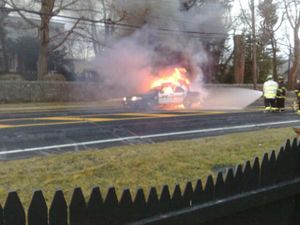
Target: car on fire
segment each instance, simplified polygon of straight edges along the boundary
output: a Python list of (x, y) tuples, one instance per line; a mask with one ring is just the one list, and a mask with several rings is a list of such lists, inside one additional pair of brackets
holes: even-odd
[(190, 91), (184, 86), (171, 84), (169, 83), (165, 83), (160, 86), (152, 89), (147, 92), (147, 93), (130, 96), (123, 97), (123, 105), (128, 108), (132, 110), (148, 110), (161, 109), (171, 107), (183, 106), (186, 108), (191, 108), (193, 104), (199, 103), (200, 96), (199, 92)]

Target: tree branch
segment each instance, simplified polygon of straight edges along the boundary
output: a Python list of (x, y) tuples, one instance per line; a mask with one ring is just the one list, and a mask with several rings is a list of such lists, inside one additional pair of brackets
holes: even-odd
[(280, 23), (277, 28), (274, 29), (274, 34), (278, 29), (279, 31), (280, 26), (281, 27), (284, 20), (284, 17), (285, 13), (282, 13), (282, 15)]
[(252, 26), (248, 20), (248, 19), (245, 12), (244, 8), (242, 7), (241, 0), (239, 0), (240, 7), (242, 12), (242, 14), (247, 24), (251, 29), (252, 27)]
[(7, 4), (13, 8), (12, 10), (18, 13), (21, 18), (23, 19), (33, 27), (38, 28), (39, 26), (35, 23), (26, 17), (19, 9), (16, 5), (13, 0), (10, 0), (10, 4), (8, 1)]
[(67, 33), (60, 43), (59, 43), (55, 46), (51, 48), (48, 52), (51, 52), (62, 46), (64, 43), (68, 38), (74, 31), (74, 28), (75, 30), (77, 26), (81, 19), (82, 18), (79, 18), (69, 31)]
[[(293, 20), (293, 19), (290, 14), (288, 9), (289, 9), (290, 2), (289, 4), (285, 1), (287, 0), (283, 0), (285, 9), (287, 16), (288, 20), (290, 24), (293, 29), (296, 27), (296, 22), (294, 21)], [(295, 22), (295, 24), (293, 23)]]
[(74, 33), (79, 36), (85, 39), (89, 40), (98, 44), (99, 45), (105, 46), (106, 47), (110, 47), (110, 46), (104, 43), (99, 41), (100, 40), (97, 40), (94, 38), (90, 36), (87, 36), (81, 33), (79, 33), (75, 31)]
[(61, 0), (61, 3), (59, 7), (55, 10), (51, 13), (54, 15), (54, 16), (59, 14), (60, 12), (61, 11), (67, 9), (67, 7), (68, 7), (74, 4), (79, 1), (81, 0), (75, 0), (73, 1), (72, 1), (64, 5), (62, 5), (63, 0), (62, 2)]

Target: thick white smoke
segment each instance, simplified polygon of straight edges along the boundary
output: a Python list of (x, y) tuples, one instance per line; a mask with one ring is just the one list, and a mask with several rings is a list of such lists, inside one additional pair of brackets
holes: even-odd
[(155, 76), (155, 69), (165, 66), (169, 66), (179, 64), (188, 68), (192, 81), (200, 84), (204, 75), (201, 67), (210, 63), (209, 58), (202, 44), (203, 41), (215, 41), (225, 37), (206, 35), (204, 33), (220, 33), (225, 32), (223, 16), (224, 14), (224, 8), (218, 3), (207, 3), (199, 7), (192, 7), (189, 11), (182, 8), (182, 0), (168, 0), (164, 1), (152, 0), (114, 0), (114, 9), (118, 12), (126, 12), (126, 18), (120, 23), (142, 27), (139, 29), (129, 30), (131, 32), (128, 36), (128, 28), (121, 26), (116, 26), (116, 34), (120, 36), (123, 32), (126, 36), (119, 39), (99, 57), (95, 61), (95, 66), (101, 75), (103, 82), (108, 87), (113, 87), (114, 96), (119, 96), (145, 91), (144, 89), (151, 76)]

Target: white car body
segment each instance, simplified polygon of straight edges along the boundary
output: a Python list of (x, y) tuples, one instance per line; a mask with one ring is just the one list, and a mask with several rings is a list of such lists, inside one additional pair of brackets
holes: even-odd
[(188, 92), (187, 91), (184, 87), (180, 86), (170, 86), (168, 87), (162, 88), (158, 93), (158, 103), (159, 105), (178, 104), (183, 104), (184, 100), (186, 97)]

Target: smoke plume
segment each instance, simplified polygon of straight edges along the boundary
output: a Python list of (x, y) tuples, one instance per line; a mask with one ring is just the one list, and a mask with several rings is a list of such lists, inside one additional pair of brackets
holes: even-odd
[[(207, 52), (205, 43), (216, 42), (224, 40), (224, 36), (217, 35), (213, 36), (212, 33), (226, 33), (224, 19), (225, 9), (221, 3), (215, 1), (204, 3), (200, 6), (194, 6), (189, 9), (185, 8), (191, 1), (186, 0), (186, 4), (181, 0), (168, 0), (164, 1), (152, 0), (114, 0), (114, 5), (115, 13), (121, 12), (125, 12), (126, 16), (121, 22), (122, 25), (116, 25), (115, 35), (122, 38), (117, 38), (103, 54), (94, 61), (95, 66), (101, 75), (104, 83), (107, 87), (113, 87), (114, 96), (121, 96), (125, 94), (129, 94), (146, 91), (147, 83), (152, 77), (156, 75), (156, 71), (163, 67), (178, 65), (187, 68), (191, 80), (196, 84), (200, 84), (205, 76), (202, 68), (210, 63), (210, 58)], [(135, 30), (124, 25), (130, 25), (132, 27), (141, 27)]]

